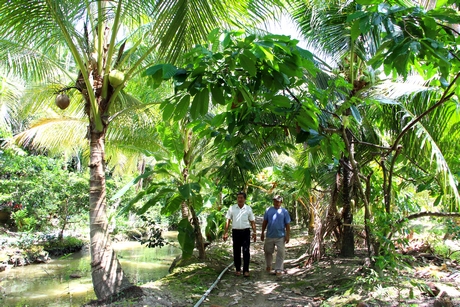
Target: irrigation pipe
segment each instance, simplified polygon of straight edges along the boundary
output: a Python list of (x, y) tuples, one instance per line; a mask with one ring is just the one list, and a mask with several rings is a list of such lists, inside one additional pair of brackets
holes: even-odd
[(203, 295), (199, 301), (193, 306), (196, 307), (200, 306), (202, 302), (203, 302), (220, 280), (222, 276), (233, 264), (233, 262), (227, 266), (220, 274), (217, 278), (216, 280), (211, 286)]

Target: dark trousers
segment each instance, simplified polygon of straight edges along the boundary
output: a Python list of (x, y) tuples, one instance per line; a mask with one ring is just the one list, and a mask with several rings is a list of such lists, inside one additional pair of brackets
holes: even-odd
[(233, 250), (234, 264), (236, 271), (241, 271), (241, 251), (243, 254), (243, 273), (249, 272), (250, 252), (250, 228), (246, 229), (232, 229)]

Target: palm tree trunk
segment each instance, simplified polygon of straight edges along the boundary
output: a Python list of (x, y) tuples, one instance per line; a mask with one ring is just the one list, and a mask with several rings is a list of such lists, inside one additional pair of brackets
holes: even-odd
[(112, 246), (108, 231), (108, 220), (106, 207), (105, 158), (105, 137), (105, 130), (101, 133), (91, 131), (90, 140), (90, 242), (91, 264), (93, 286), (96, 295), (98, 299), (105, 299), (131, 285), (130, 284), (123, 272)]
[(343, 169), (342, 197), (343, 207), (342, 212), (343, 228), (341, 246), (341, 251), (340, 255), (343, 257), (350, 257), (354, 256), (354, 237), (352, 224), (353, 220), (353, 215), (351, 205), (351, 196), (352, 176), (353, 176), (351, 168), (352, 167), (348, 160), (349, 159), (344, 157), (342, 171)]

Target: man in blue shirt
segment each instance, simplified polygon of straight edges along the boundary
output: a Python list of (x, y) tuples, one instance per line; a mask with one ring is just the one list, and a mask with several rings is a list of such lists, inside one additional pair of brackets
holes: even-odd
[[(281, 204), (284, 199), (279, 195), (273, 196), (273, 207), (268, 208), (265, 212), (262, 226), (261, 241), (265, 240), (264, 247), (266, 266), (266, 271), (270, 273), (272, 269), (273, 255), (276, 246), (277, 251), (276, 255), (275, 270), (276, 275), (280, 276), (284, 271), (285, 244), (289, 243), (290, 235), (290, 225), (291, 219), (289, 213), (285, 208), (281, 208)], [(265, 239), (265, 231), (267, 228), (267, 236)]]

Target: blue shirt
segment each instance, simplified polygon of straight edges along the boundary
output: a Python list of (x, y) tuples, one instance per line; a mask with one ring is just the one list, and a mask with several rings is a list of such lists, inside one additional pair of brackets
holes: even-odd
[(266, 238), (281, 238), (285, 236), (285, 226), (290, 223), (291, 219), (288, 211), (284, 208), (275, 209), (274, 207), (269, 207), (266, 211), (264, 215), (264, 220), (268, 220), (267, 229), (267, 233)]

